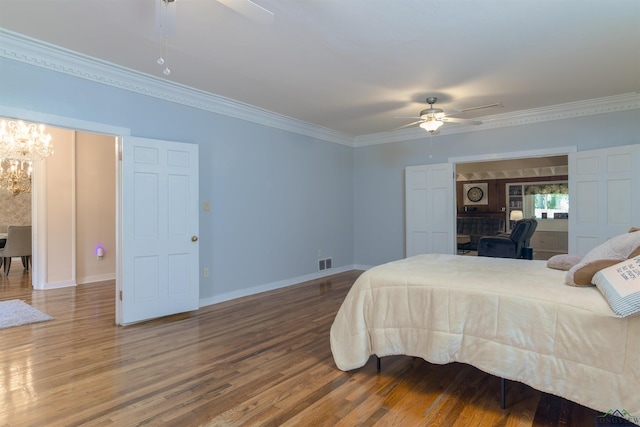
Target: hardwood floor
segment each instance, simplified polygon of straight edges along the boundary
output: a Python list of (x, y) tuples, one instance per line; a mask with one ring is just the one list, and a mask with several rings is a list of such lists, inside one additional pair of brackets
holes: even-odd
[(25, 280), (29, 275), (18, 270), (0, 281), (0, 300), (20, 298), (56, 319), (48, 322), (0, 330), (0, 426), (64, 426), (95, 425), (138, 426), (147, 425), (194, 426), (339, 426), (593, 426), (597, 412), (518, 383), (507, 383), (507, 409), (500, 410), (500, 380), (465, 364), (434, 365), (417, 358), (398, 356), (382, 358), (382, 371), (378, 374), (373, 356), (362, 369), (342, 373), (334, 366), (329, 343), (329, 328), (343, 299), (360, 272), (348, 272), (275, 291), (205, 307), (196, 312), (168, 317), (129, 327), (114, 326), (114, 283), (103, 283), (46, 291), (32, 291)]

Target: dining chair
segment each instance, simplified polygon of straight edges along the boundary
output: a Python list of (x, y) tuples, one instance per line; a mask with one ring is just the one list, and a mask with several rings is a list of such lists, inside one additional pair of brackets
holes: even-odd
[(5, 246), (0, 249), (0, 266), (3, 266), (3, 275), (7, 276), (10, 270), (12, 257), (21, 257), (24, 268), (28, 270), (31, 263), (32, 251), (32, 226), (9, 226), (7, 232), (7, 237)]

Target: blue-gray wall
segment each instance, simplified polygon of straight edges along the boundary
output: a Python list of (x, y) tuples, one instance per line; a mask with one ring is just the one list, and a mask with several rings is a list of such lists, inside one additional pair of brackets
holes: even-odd
[[(0, 58), (0, 104), (10, 107), (130, 129), (133, 136), (195, 143), (199, 145), (200, 173), (200, 266), (210, 268), (210, 277), (201, 279), (201, 299), (206, 300), (214, 296), (317, 274), (317, 256), (320, 248), (324, 257), (332, 257), (334, 268), (351, 265), (353, 261), (353, 152), (352, 148), (153, 98), (83, 79)], [(203, 212), (203, 201), (210, 201), (211, 212)]]
[(496, 153), (510, 153), (573, 146), (579, 151), (640, 143), (640, 109), (618, 112), (479, 131), (430, 137), (412, 141), (368, 146), (355, 149), (354, 159), (355, 265), (376, 265), (404, 257), (404, 167), (448, 162), (450, 158), (473, 156), (484, 156)]
[(0, 58), (0, 105), (130, 129), (133, 136), (197, 143), (200, 151), (200, 202), (211, 202), (211, 211), (200, 213), (200, 266), (210, 268), (210, 277), (201, 279), (201, 299), (207, 300), (222, 295), (316, 274), (318, 249), (326, 257), (333, 257), (334, 267), (375, 265), (404, 257), (404, 167), (412, 165), (448, 162), (449, 158), (570, 146), (583, 150), (638, 143), (640, 139), (640, 109), (430, 138), (353, 148), (157, 99), (75, 77)]

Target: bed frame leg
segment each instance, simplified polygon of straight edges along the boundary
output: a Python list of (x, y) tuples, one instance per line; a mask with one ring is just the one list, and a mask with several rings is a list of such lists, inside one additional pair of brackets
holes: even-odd
[(501, 378), (501, 408), (503, 411), (506, 407), (506, 396), (505, 383), (505, 379), (503, 378)]
[(381, 370), (381, 361), (380, 357), (376, 355), (376, 364), (377, 372), (380, 372)]

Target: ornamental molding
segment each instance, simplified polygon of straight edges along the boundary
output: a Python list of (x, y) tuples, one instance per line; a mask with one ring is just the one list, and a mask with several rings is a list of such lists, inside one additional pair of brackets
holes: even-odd
[(630, 110), (640, 108), (640, 93), (628, 93), (620, 95), (593, 99), (527, 110), (481, 117), (476, 119), (483, 121), (482, 125), (475, 126), (465, 125), (443, 126), (437, 136), (425, 135), (425, 131), (417, 127), (393, 133), (389, 132), (359, 136), (354, 137), (354, 147), (420, 139), (462, 133), (522, 125), (594, 115)]
[(202, 91), (174, 82), (132, 70), (95, 58), (0, 28), (0, 57), (36, 66), (144, 95), (228, 116), (270, 127), (284, 130), (348, 146), (353, 146), (353, 136), (285, 116), (217, 95)]
[[(422, 129), (417, 128), (358, 136), (354, 136), (292, 118), (224, 97), (195, 89), (178, 83), (118, 66), (114, 64), (0, 28), (0, 57), (32, 65), (133, 92), (211, 112), (351, 147), (357, 147), (429, 138)], [(483, 124), (478, 126), (444, 126), (437, 136), (500, 128), (614, 112), (640, 108), (640, 93), (630, 93), (621, 95), (582, 101), (528, 110), (482, 117)]]

